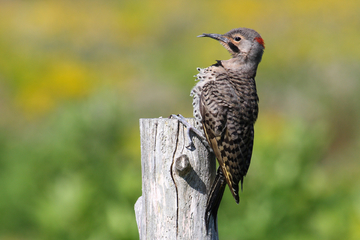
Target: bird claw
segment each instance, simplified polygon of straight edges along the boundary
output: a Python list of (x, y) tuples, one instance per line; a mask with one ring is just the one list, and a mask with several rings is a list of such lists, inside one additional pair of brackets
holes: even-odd
[(205, 138), (201, 132), (197, 129), (189, 124), (184, 117), (180, 114), (174, 115), (176, 114), (171, 114), (169, 118), (173, 118), (178, 120), (180, 122), (185, 126), (187, 130), (186, 129), (186, 134), (188, 138), (189, 144), (185, 147), (190, 150), (194, 150), (195, 148), (195, 146), (193, 141), (191, 137), (191, 131), (192, 131), (201, 138), (204, 139), (206, 139)]
[(193, 142), (190, 142), (189, 144), (185, 146), (187, 149), (191, 151), (196, 149)]

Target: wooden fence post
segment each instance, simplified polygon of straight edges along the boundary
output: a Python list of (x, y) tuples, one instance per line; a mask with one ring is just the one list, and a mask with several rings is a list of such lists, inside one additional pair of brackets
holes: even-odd
[[(212, 222), (208, 234), (206, 232), (204, 217), (207, 198), (207, 194), (214, 179), (216, 174), (216, 163), (213, 154), (209, 153), (205, 147), (198, 138), (193, 137), (196, 150), (190, 151), (185, 147), (188, 143), (184, 130), (184, 126), (175, 119), (160, 118), (156, 119), (140, 119), (141, 151), (142, 177), (142, 195), (136, 202), (135, 207), (136, 219), (141, 240), (166, 239), (172, 239), (183, 240), (187, 239), (208, 240), (218, 239), (218, 234)], [(194, 126), (194, 119), (186, 119)]]

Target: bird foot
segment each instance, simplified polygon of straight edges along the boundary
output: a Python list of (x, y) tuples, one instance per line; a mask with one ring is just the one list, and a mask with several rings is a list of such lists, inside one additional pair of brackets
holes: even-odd
[(173, 118), (178, 120), (180, 122), (185, 126), (187, 130), (186, 129), (186, 134), (188, 138), (189, 144), (185, 147), (190, 150), (194, 150), (195, 148), (193, 141), (191, 137), (191, 131), (195, 133), (202, 141), (206, 141), (206, 139), (202, 132), (197, 129), (189, 124), (184, 117), (180, 114), (174, 115), (176, 114), (171, 114), (169, 118)]

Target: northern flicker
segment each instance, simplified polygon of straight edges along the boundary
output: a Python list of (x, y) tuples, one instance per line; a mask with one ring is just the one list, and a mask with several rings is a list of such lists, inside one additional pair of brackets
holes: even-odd
[[(205, 218), (205, 224), (208, 230), (210, 221), (212, 217), (216, 228), (217, 212), (227, 183), (236, 203), (239, 203), (239, 182), (242, 188), (244, 177), (247, 173), (252, 155), (254, 135), (254, 124), (258, 115), (258, 97), (256, 89), (255, 78), (258, 65), (261, 60), (265, 46), (262, 38), (256, 31), (246, 28), (236, 28), (224, 34), (202, 34), (197, 37), (209, 37), (219, 41), (229, 52), (233, 57), (228, 60), (221, 60), (211, 66), (203, 69), (198, 68), (199, 73), (195, 76), (199, 81), (191, 91), (191, 96), (193, 96), (193, 114), (203, 132), (189, 125), (181, 115), (171, 115), (187, 126), (188, 134), (191, 129), (198, 135), (204, 135), (215, 155), (219, 164), (216, 177), (208, 195)], [(189, 135), (190, 146), (192, 141)]]

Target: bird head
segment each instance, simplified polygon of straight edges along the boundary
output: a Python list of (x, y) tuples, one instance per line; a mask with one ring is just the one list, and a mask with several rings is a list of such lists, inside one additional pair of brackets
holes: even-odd
[(237, 58), (245, 62), (250, 61), (254, 61), (258, 63), (261, 61), (262, 55), (265, 48), (264, 42), (260, 35), (254, 30), (247, 28), (238, 28), (230, 31), (222, 35), (220, 34), (202, 34), (197, 37), (209, 37), (219, 41), (229, 52), (233, 58)]

